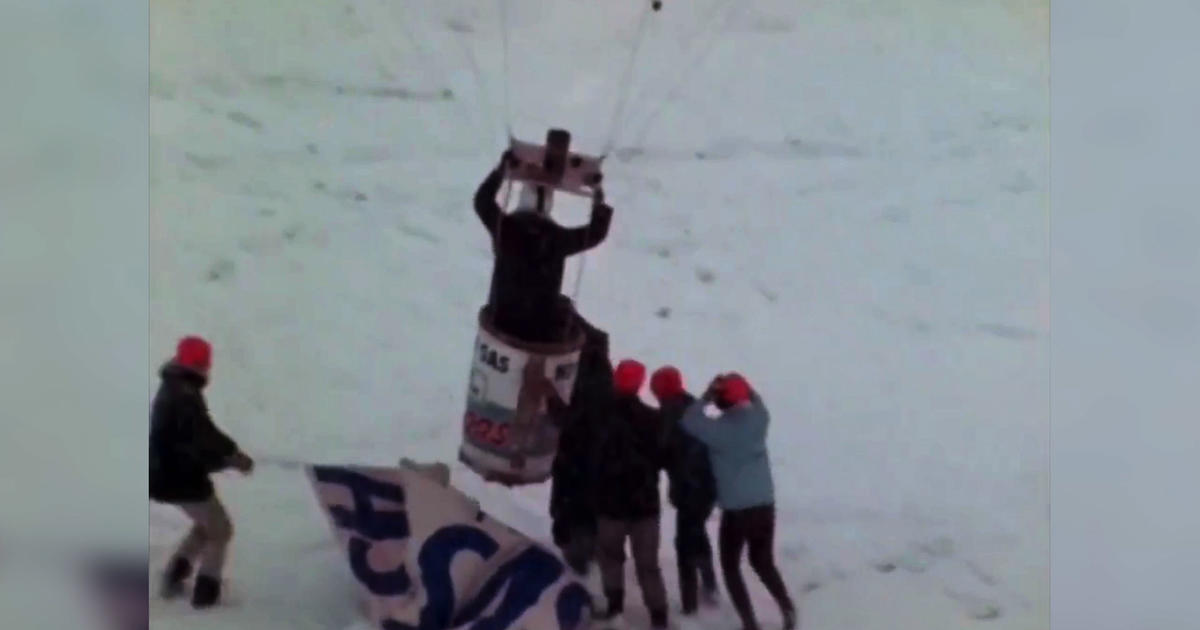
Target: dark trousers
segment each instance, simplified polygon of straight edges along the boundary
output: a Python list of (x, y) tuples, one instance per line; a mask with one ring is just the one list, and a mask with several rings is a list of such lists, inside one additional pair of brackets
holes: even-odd
[(552, 524), (552, 533), (555, 544), (560, 549), (565, 561), (571, 569), (580, 574), (587, 574), (596, 553), (596, 519), (580, 518), (555, 518)]
[(701, 510), (683, 508), (676, 512), (676, 531), (675, 544), (682, 608), (685, 614), (693, 613), (698, 607), (699, 588), (701, 583), (706, 591), (714, 591), (716, 587), (713, 552), (705, 526), (707, 519), (712, 511), (711, 507)]
[(724, 580), (731, 600), (743, 624), (743, 630), (757, 630), (758, 624), (740, 568), (743, 551), (749, 547), (749, 564), (783, 612), (795, 611), (794, 605), (774, 561), (774, 548), (775, 511), (774, 504), (739, 510), (723, 511), (721, 519), (719, 533), (720, 561)]
[[(625, 545), (628, 540), (645, 606), (653, 617), (666, 614), (668, 603), (665, 585), (659, 563), (660, 524), (658, 516), (635, 520), (618, 520), (602, 517), (598, 518), (597, 537), (597, 557), (600, 568), (603, 588), (612, 605), (615, 599), (618, 607), (623, 604), (624, 582)], [(665, 626), (665, 618), (662, 623), (652, 625)]]

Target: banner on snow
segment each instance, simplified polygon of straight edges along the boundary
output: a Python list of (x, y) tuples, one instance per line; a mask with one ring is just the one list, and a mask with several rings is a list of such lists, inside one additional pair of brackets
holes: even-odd
[(590, 617), (591, 601), (585, 586), (569, 572), (556, 554), (480, 511), (473, 499), (410, 468), (310, 466), (306, 469), (319, 501), (345, 554), (351, 571), (365, 592), (369, 619), (381, 630), (440, 630), (466, 628), (473, 630), (579, 630)]

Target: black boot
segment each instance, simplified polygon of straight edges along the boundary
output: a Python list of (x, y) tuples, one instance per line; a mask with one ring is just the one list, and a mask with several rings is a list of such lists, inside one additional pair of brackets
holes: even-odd
[(162, 575), (162, 581), (160, 587), (160, 596), (165, 599), (172, 599), (182, 594), (186, 580), (190, 577), (192, 570), (191, 563), (186, 558), (176, 557), (171, 562)]
[(208, 608), (214, 606), (220, 598), (221, 588), (221, 584), (219, 579), (211, 576), (200, 575), (196, 579), (193, 592), (192, 601), (193, 608)]
[(676, 551), (678, 583), (680, 591), (680, 596), (682, 615), (689, 616), (696, 612), (698, 606), (697, 602), (698, 594), (698, 578), (693, 559), (689, 556), (689, 552), (685, 545), (681, 544), (681, 539), (677, 538), (675, 547)]
[(699, 588), (694, 573), (690, 572), (686, 566), (681, 566), (679, 576), (680, 597), (681, 603), (682, 615), (689, 616), (697, 612), (698, 605), (698, 592)]
[(666, 610), (656, 610), (650, 612), (651, 625), (654, 630), (666, 630), (668, 627), (668, 614)]
[(614, 590), (606, 593), (608, 606), (606, 611), (597, 615), (596, 618), (602, 620), (610, 620), (622, 614), (623, 612), (624, 594), (624, 590)]

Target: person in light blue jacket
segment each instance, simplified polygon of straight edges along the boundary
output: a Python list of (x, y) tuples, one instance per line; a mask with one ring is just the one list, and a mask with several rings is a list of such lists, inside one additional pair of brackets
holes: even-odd
[[(722, 511), (719, 529), (719, 557), (726, 588), (743, 624), (743, 630), (760, 630), (740, 568), (742, 552), (749, 547), (749, 564), (780, 607), (785, 630), (794, 630), (796, 622), (796, 609), (774, 561), (775, 502), (774, 489), (766, 440), (771, 416), (761, 398), (740, 374), (730, 373), (715, 377), (704, 395), (689, 407), (681, 422), (682, 429), (707, 445), (717, 488), (717, 502)], [(716, 419), (709, 418), (705, 411), (710, 403), (720, 411)]]

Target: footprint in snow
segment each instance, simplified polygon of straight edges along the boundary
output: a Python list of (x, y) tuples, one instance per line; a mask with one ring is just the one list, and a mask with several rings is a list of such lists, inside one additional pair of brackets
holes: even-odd
[(231, 260), (222, 258), (214, 262), (208, 269), (205, 275), (206, 280), (210, 282), (219, 282), (231, 277), (234, 273), (236, 269), (235, 263)]
[(198, 168), (205, 171), (215, 171), (225, 166), (231, 162), (231, 158), (224, 156), (204, 156), (189, 152), (185, 152), (184, 156), (187, 161)]
[(990, 599), (975, 595), (956, 591), (945, 588), (944, 593), (952, 600), (961, 606), (969, 618), (977, 620), (993, 620), (999, 618), (1003, 615), (1003, 609), (1000, 604)]
[(893, 557), (874, 562), (873, 567), (881, 573), (890, 573), (898, 569), (902, 569), (910, 573), (925, 573), (937, 560), (954, 557), (955, 549), (953, 541), (945, 537), (940, 537), (931, 541), (912, 544), (908, 550)]
[(993, 575), (974, 562), (967, 560), (966, 565), (969, 571), (982, 583), (988, 586), (996, 586), (999, 584), (999, 580)]
[(456, 18), (448, 18), (445, 23), (446, 27), (453, 32), (465, 34), (473, 33), (475, 30), (471, 24), (463, 20)]
[(930, 541), (916, 544), (916, 549), (934, 557), (945, 558), (953, 557), (955, 550), (955, 545), (953, 540), (948, 537), (940, 536)]
[(1037, 333), (1028, 329), (1016, 326), (994, 323), (984, 323), (976, 326), (976, 329), (980, 332), (1001, 338), (1017, 341), (1027, 341), (1037, 338)]
[(231, 111), (227, 116), (230, 121), (256, 131), (260, 130), (263, 126), (261, 122), (242, 112), (238, 111)]
[(369, 164), (387, 161), (392, 158), (389, 146), (383, 145), (377, 145), (375, 146), (363, 146), (351, 147), (346, 150), (343, 157), (343, 162), (349, 164)]
[(441, 244), (442, 240), (438, 236), (427, 230), (419, 226), (403, 222), (399, 222), (396, 227), (398, 231), (407, 236), (411, 237), (433, 244)]

